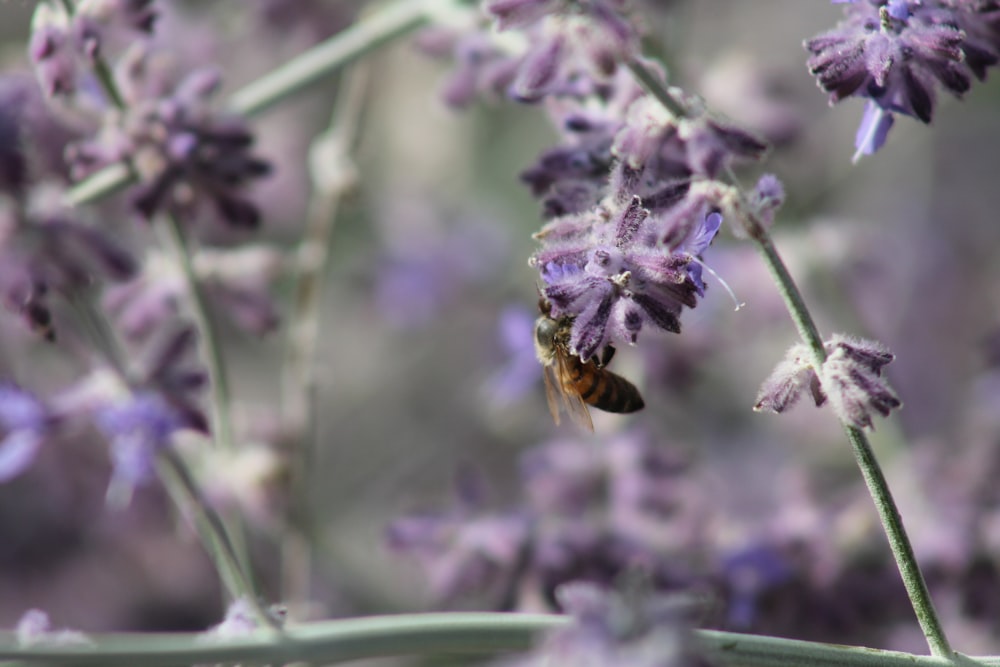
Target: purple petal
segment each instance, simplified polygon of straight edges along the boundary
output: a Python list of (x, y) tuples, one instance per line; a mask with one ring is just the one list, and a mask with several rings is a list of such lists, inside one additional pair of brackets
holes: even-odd
[(889, 131), (893, 125), (894, 119), (892, 113), (883, 109), (870, 99), (866, 104), (862, 120), (857, 132), (855, 144), (857, 150), (854, 157), (855, 162), (862, 155), (869, 155), (873, 154), (884, 145)]
[(10, 433), (0, 443), (0, 482), (7, 482), (24, 472), (34, 460), (42, 441), (40, 434), (33, 430), (18, 430)]

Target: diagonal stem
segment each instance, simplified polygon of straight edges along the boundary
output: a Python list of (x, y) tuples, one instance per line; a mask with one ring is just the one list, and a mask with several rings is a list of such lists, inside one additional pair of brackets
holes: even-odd
[[(936, 612), (929, 592), (890, 489), (869, 442), (862, 430), (844, 423), (845, 434), (852, 445), (855, 458), (874, 503), (913, 609), (932, 654), (939, 657), (951, 657), (953, 653)], [(757, 218), (740, 190), (734, 187), (739, 203), (739, 221), (757, 248), (775, 283), (800, 336), (812, 352), (814, 367), (818, 373), (826, 357), (821, 335), (797, 286), (771, 239), (764, 224)], [(668, 90), (654, 74), (639, 61), (633, 60), (628, 65), (638, 81), (673, 114), (680, 107)]]

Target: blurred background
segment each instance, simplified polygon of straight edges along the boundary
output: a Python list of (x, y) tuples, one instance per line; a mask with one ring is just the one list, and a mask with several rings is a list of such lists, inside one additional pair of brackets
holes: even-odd
[[(741, 571), (723, 587), (731, 594), (750, 576), (758, 607), (739, 629), (919, 651), (923, 648), (846, 440), (832, 414), (805, 401), (781, 417), (751, 411), (759, 386), (797, 336), (753, 247), (725, 229), (703, 258), (746, 305), (738, 310), (714, 278), (701, 305), (683, 315), (681, 335), (646, 334), (635, 349), (619, 350), (614, 369), (641, 386), (648, 407), (629, 418), (594, 413), (595, 435), (553, 425), (527, 339), (536, 310), (536, 273), (527, 265), (541, 210), (517, 177), (557, 138), (542, 109), (486, 99), (460, 112), (445, 107), (439, 94), (451, 65), (420, 54), (409, 37), (367, 58), (365, 108), (357, 130), (356, 186), (338, 210), (322, 295), (312, 449), (306, 476), (293, 476), (315, 554), (289, 570), (287, 460), (299, 452), (280, 422), (285, 329), (253, 337), (223, 323), (238, 432), (269, 455), (228, 471), (239, 479), (260, 581), (268, 599), (277, 599), (296, 573), (307, 580), (308, 605), (295, 607), (296, 616), (317, 618), (441, 608), (416, 560), (386, 548), (386, 528), (399, 515), (450, 507), (467, 469), (486, 481), (486, 507), (513, 508), (524, 497), (519, 461), (530, 449), (559, 438), (595, 448), (626, 433), (671, 452), (685, 466), (677, 513), (698, 518), (700, 533), (689, 566), (722, 573), (733, 558), (761, 544), (779, 544), (785, 573), (769, 581), (764, 568)], [(852, 166), (853, 142), (863, 103), (854, 99), (831, 109), (806, 69), (802, 40), (834, 26), (841, 10), (825, 2), (692, 0), (648, 4), (648, 44), (670, 70), (671, 80), (776, 143), (766, 163), (740, 173), (746, 184), (768, 170), (783, 180), (789, 198), (774, 227), (775, 239), (825, 335), (838, 332), (880, 340), (897, 355), (887, 373), (905, 408), (877, 424), (873, 438), (954, 644), (967, 653), (997, 652), (1000, 516), (993, 478), (1000, 469), (1000, 288), (1000, 195), (993, 161), (1000, 150), (1000, 90), (995, 79), (974, 87), (963, 102), (942, 98), (932, 127), (900, 118), (884, 150)], [(44, 450), (30, 472), (0, 487), (0, 626), (11, 627), (28, 607), (44, 608), (57, 626), (90, 631), (203, 629), (222, 618), (221, 590), (197, 539), (157, 487), (141, 488), (127, 509), (105, 507), (109, 468), (105, 444), (92, 432)], [(194, 64), (218, 63), (230, 92), (352, 22), (360, 3), (310, 0), (161, 2), (160, 40)], [(333, 77), (252, 120), (260, 153), (275, 163), (275, 173), (252, 194), (264, 212), (262, 230), (248, 239), (291, 251), (302, 233), (310, 198), (309, 145), (326, 128), (342, 77)], [(74, 364), (14, 322), (1, 322), (0, 370), (39, 391), (53, 391), (73, 379)], [(0, 33), (7, 72), (24, 72), (32, 2), (0, 2)], [(272, 288), (280, 313), (289, 313), (291, 281), (286, 271)], [(733, 628), (722, 599), (710, 622)], [(452, 606), (490, 608), (488, 600), (474, 598)]]

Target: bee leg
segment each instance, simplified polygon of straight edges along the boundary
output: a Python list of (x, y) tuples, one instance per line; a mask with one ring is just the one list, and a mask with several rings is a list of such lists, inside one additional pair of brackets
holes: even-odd
[(608, 345), (603, 349), (600, 360), (596, 362), (599, 368), (603, 368), (607, 366), (610, 362), (614, 356), (616, 350), (612, 345)]

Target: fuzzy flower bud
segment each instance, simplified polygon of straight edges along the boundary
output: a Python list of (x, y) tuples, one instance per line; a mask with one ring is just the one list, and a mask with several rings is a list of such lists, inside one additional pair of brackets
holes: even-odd
[(845, 423), (860, 428), (873, 426), (871, 415), (872, 410), (886, 417), (892, 410), (901, 406), (901, 402), (882, 376), (882, 368), (895, 358), (887, 348), (878, 342), (852, 338), (837, 334), (824, 344), (827, 356), (818, 375), (812, 362), (812, 354), (806, 345), (801, 343), (794, 345), (763, 384), (754, 407), (756, 411), (768, 410), (777, 413), (783, 412), (798, 400), (803, 390), (808, 387), (817, 406), (822, 405), (828, 398), (837, 416)]
[(884, 417), (903, 404), (881, 375), (881, 369), (895, 357), (879, 342), (849, 338), (837, 335), (827, 345), (828, 357), (822, 368), (821, 383), (831, 402), (831, 406), (842, 421), (857, 427), (872, 427), (871, 412), (877, 412)]

